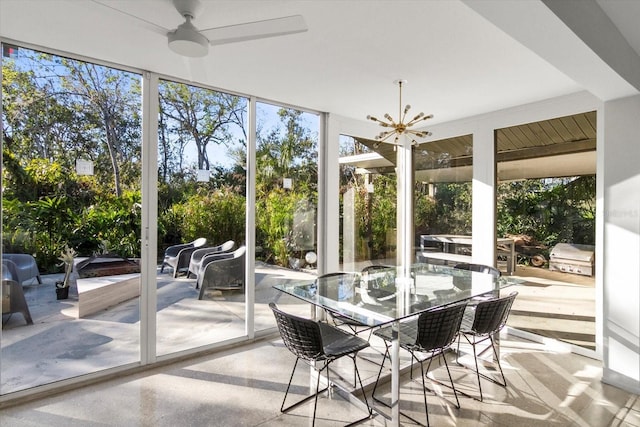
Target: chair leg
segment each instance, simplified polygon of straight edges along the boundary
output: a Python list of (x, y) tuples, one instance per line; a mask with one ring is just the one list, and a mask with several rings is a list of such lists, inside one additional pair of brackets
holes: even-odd
[[(426, 425), (428, 426), (430, 425), (428, 411), (426, 392), (425, 376), (424, 371), (423, 364), (424, 363), (420, 362), (421, 372), (422, 383), (423, 389), (423, 396), (424, 402), (425, 412), (427, 423)], [(431, 357), (427, 368), (427, 372), (429, 372), (429, 370), (433, 357)], [(413, 357), (413, 352), (412, 355)], [(413, 367), (413, 362), (412, 365)]]
[[(506, 380), (501, 365), (499, 356), (496, 349), (494, 340), (492, 334), (488, 337), (498, 369), (502, 378), (502, 382), (485, 374), (481, 373), (479, 369), (478, 358), (477, 345), (487, 340), (487, 337), (477, 342), (474, 335), (471, 341), (465, 334), (465, 338), (472, 347), (475, 365), (475, 369), (480, 397), (479, 401), (483, 402), (483, 395), (481, 385), (481, 377), (503, 387), (507, 387)], [(456, 361), (459, 365), (464, 366), (458, 361), (459, 353), (459, 341), (458, 344), (458, 349), (456, 359)]]
[[(421, 373), (423, 390), (423, 394), (425, 409), (425, 413), (427, 421), (427, 426), (429, 426), (429, 419), (427, 402), (426, 391), (430, 389), (426, 386), (425, 379), (426, 375), (424, 370), (423, 363), (419, 361), (421, 369)], [(455, 386), (443, 351), (438, 354), (438, 357), (442, 357), (450, 380), (452, 390), (453, 390), (456, 401), (456, 408), (460, 409), (460, 404)], [(434, 356), (433, 355), (429, 358), (429, 362), (426, 371), (428, 376)], [(441, 383), (436, 380), (431, 380), (437, 383)]]
[[(437, 356), (442, 357), (450, 380), (449, 384), (440, 381), (435, 378), (429, 378), (432, 382), (452, 389), (456, 400), (456, 404), (455, 405), (457, 409), (461, 408), (458, 395), (461, 394), (465, 395), (465, 396), (473, 398), (473, 397), (455, 388), (455, 387), (447, 360), (446, 359), (445, 352), (441, 351)], [(427, 376), (430, 371), (430, 367), (433, 357), (432, 357), (427, 368)], [(427, 390), (432, 391), (428, 387)]]
[(496, 380), (490, 379), (491, 380), (500, 385), (504, 387), (506, 387), (506, 379), (502, 370), (499, 356), (495, 347), (495, 345), (494, 340), (492, 335), (490, 335), (490, 339), (491, 345), (493, 349), (494, 357), (498, 366), (502, 379), (502, 383)]
[(453, 381), (448, 364), (448, 363), (444, 354), (445, 353), (441, 353), (441, 357), (443, 358), (445, 365), (451, 384), (451, 386), (453, 390), (457, 405), (456, 405), (459, 410), (461, 408), (460, 403), (458, 398), (458, 394)]
[[(318, 378), (317, 385), (315, 393), (304, 398), (292, 404), (285, 408), (285, 404), (288, 393), (290, 389), (291, 384), (299, 359), (297, 357), (295, 362), (285, 394), (280, 410), (284, 413), (306, 402), (312, 398), (316, 398), (316, 405), (317, 403), (317, 398), (318, 394), (322, 393), (327, 390), (329, 386), (319, 391), (319, 383), (320, 373), (327, 367), (326, 363), (318, 372)], [(314, 408), (314, 420), (315, 418), (315, 406)]]
[[(323, 366), (317, 371), (317, 377), (315, 393), (304, 398), (292, 404), (285, 408), (285, 404), (299, 359), (297, 357), (287, 387), (280, 410), (284, 413), (297, 406), (308, 401), (312, 398), (314, 398), (314, 408), (312, 422), (312, 427), (315, 425), (316, 414), (317, 410), (318, 396), (329, 389), (331, 382), (329, 377), (330, 373), (329, 368), (330, 361), (325, 362)], [(355, 374), (360, 385), (361, 392), (365, 401), (367, 408), (367, 416), (353, 422), (346, 426), (350, 426), (358, 424), (367, 419), (372, 415), (373, 411), (372, 407), (369, 405), (361, 378), (357, 368), (356, 355), (350, 356), (354, 363)], [(319, 389), (320, 383), (320, 378), (323, 370), (326, 370), (327, 382), (327, 386), (321, 390)]]
[(356, 360), (356, 355), (353, 355), (352, 359), (354, 364), (354, 366), (355, 374), (360, 384), (362, 395), (365, 401), (365, 403), (368, 409), (369, 415), (373, 414), (373, 410), (371, 406), (369, 405), (361, 378), (361, 377), (358, 370)]
[(386, 359), (389, 354), (389, 347), (385, 340), (386, 351), (385, 349), (385, 351), (382, 362), (380, 366), (379, 372), (374, 385), (372, 393), (372, 399), (377, 402), (387, 406), (385, 403), (375, 398), (375, 394), (384, 365), (384, 363)]
[(285, 392), (285, 394), (281, 407), (281, 412), (285, 412), (287, 410), (291, 408), (292, 407), (290, 407), (286, 409), (284, 408), (284, 404), (289, 391), (290, 387), (297, 365), (299, 359), (297, 357), (294, 365), (287, 388)]
[[(320, 378), (322, 370), (322, 369), (318, 372), (317, 377), (316, 388), (314, 404), (314, 408), (312, 422), (312, 427), (316, 426), (315, 425), (316, 414), (319, 390)], [(330, 383), (327, 376), (327, 387), (328, 389), (330, 384)], [(324, 366), (326, 367), (329, 365), (327, 364)], [(327, 370), (327, 374), (328, 376), (328, 368)]]
[(483, 397), (481, 385), (480, 374), (477, 354), (475, 336), (473, 341), (475, 341), (470, 345), (472, 345), (474, 358), (476, 373), (479, 390), (480, 395), (480, 399), (481, 403), (483, 401)]

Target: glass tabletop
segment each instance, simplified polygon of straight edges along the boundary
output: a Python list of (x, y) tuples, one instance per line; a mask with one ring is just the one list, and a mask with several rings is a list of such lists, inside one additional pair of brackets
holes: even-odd
[(366, 273), (334, 273), (322, 276), (313, 281), (302, 281), (279, 284), (273, 287), (281, 291), (320, 307), (350, 318), (365, 325), (376, 326), (415, 315), (421, 312), (487, 294), (498, 293), (500, 289), (519, 283), (521, 280), (503, 276), (495, 277), (490, 274), (458, 269), (449, 266), (426, 264), (414, 264), (410, 270), (410, 277), (400, 277), (401, 269), (396, 267), (377, 268)]

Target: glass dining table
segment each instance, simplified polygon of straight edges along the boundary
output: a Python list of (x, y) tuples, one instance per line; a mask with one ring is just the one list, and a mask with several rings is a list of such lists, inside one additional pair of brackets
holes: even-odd
[[(419, 263), (412, 265), (409, 270), (398, 267), (379, 268), (366, 273), (350, 273), (319, 278), (312, 282), (306, 281), (284, 283), (273, 286), (278, 290), (342, 317), (370, 327), (376, 327), (390, 324), (399, 329), (401, 321), (426, 311), (482, 296), (497, 295), (503, 288), (523, 282), (510, 276), (493, 277), (494, 275), (453, 268), (449, 266)], [(400, 368), (399, 345), (397, 339), (391, 342), (391, 409), (390, 420), (392, 425), (399, 425), (399, 390)]]

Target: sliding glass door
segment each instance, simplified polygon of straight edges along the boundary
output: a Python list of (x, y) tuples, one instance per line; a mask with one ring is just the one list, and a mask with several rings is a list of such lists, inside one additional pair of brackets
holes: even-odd
[[(150, 75), (146, 81), (159, 83), (143, 91), (142, 73), (3, 44), (2, 73), (2, 253), (3, 257), (2, 310), (3, 328), (0, 337), (0, 395), (4, 395), (115, 368), (129, 367), (206, 348), (276, 327), (267, 303), (275, 301), (305, 315), (309, 308), (276, 292), (271, 286), (283, 280), (313, 279), (318, 261), (317, 233), (319, 115), (266, 102), (256, 102), (256, 141), (249, 139), (250, 98)], [(152, 240), (146, 232), (157, 233), (157, 258), (146, 264), (141, 245)], [(247, 216), (255, 209), (255, 248), (247, 248)], [(247, 178), (249, 170), (256, 170), (255, 204), (247, 202)], [(142, 98), (157, 92), (157, 111), (143, 111)], [(145, 172), (143, 177), (142, 135), (155, 135), (156, 126), (158, 139), (145, 146)], [(143, 200), (157, 200), (157, 206), (143, 206), (142, 188), (150, 189)], [(247, 319), (247, 302), (254, 299), (254, 319)], [(248, 258), (255, 256), (255, 271), (247, 272)], [(255, 282), (255, 295), (248, 299), (248, 283)], [(151, 272), (151, 279), (142, 284), (139, 275)], [(255, 151), (256, 165), (249, 164), (250, 150)]]
[[(340, 142), (341, 241), (342, 270), (358, 271), (372, 264), (397, 265), (397, 179), (396, 172), (397, 154), (393, 146), (368, 139), (343, 136)], [(413, 207), (414, 230), (411, 237), (417, 261), (427, 261), (431, 263), (454, 264), (471, 260), (471, 191), (472, 163), (472, 137), (468, 135), (419, 145), (413, 148)]]
[(157, 354), (164, 355), (208, 345), (245, 335), (245, 283), (244, 272), (246, 261), (245, 230), (247, 125), (248, 98), (209, 89), (165, 80), (159, 84), (158, 177), (158, 255), (157, 295)]

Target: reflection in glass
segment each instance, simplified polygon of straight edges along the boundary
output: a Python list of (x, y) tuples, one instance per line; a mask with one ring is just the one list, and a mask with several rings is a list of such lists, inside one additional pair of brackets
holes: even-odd
[[(350, 271), (357, 271), (369, 265), (383, 264), (396, 265), (396, 194), (397, 188), (395, 171), (396, 153), (393, 147), (367, 139), (342, 136), (341, 141), (341, 241), (342, 269)], [(464, 257), (470, 255), (470, 247), (452, 245), (446, 248), (435, 245), (426, 248), (421, 244), (423, 235), (471, 235), (471, 188), (472, 166), (472, 137), (468, 135), (419, 145), (414, 148), (414, 232), (412, 238), (418, 259), (425, 261), (424, 252), (452, 253)], [(431, 257), (428, 262), (448, 263), (453, 256), (443, 255), (436, 259)]]

